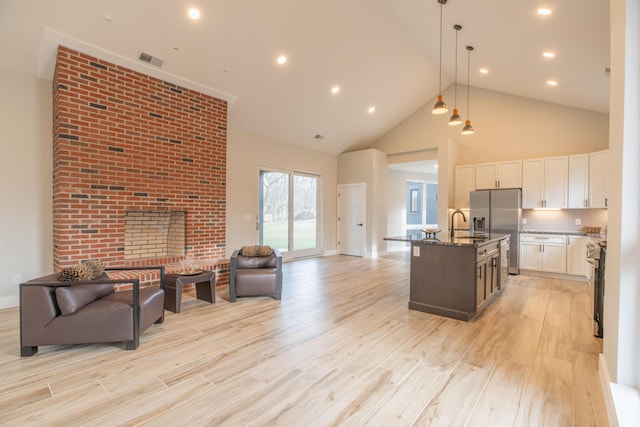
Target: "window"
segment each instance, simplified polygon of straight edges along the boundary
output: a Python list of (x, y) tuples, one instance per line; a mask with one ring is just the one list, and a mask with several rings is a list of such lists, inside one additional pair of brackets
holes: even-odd
[(288, 258), (316, 255), (321, 253), (321, 248), (319, 243), (321, 216), (318, 208), (321, 180), (319, 176), (297, 172), (272, 170), (260, 170), (260, 202), (259, 225), (259, 243), (277, 248)]

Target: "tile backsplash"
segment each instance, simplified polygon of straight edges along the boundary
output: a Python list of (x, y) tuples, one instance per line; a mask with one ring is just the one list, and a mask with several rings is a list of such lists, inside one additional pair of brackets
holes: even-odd
[[(526, 223), (521, 226), (522, 230), (537, 230), (560, 231), (582, 231), (582, 227), (601, 227), (601, 231), (606, 233), (608, 214), (607, 209), (565, 209), (557, 211), (537, 210), (523, 209), (521, 218), (526, 219)], [(576, 219), (580, 219), (580, 225), (576, 224)]]

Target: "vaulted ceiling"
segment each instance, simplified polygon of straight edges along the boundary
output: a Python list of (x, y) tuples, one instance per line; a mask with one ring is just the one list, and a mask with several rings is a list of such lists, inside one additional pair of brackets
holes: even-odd
[[(441, 7), (437, 0), (225, 0), (55, 0), (1, 0), (0, 11), (0, 65), (50, 79), (50, 64), (53, 53), (51, 34), (104, 53), (126, 66), (130, 62), (168, 80), (175, 78), (220, 94), (230, 100), (229, 125), (279, 140), (333, 153), (367, 146), (425, 103), (432, 103), (439, 90), (439, 20)], [(470, 82), (473, 86), (599, 112), (608, 113), (609, 83), (605, 70), (609, 65), (609, 2), (605, 0), (448, 0), (443, 7), (443, 89), (454, 81), (455, 24), (459, 24), (458, 81), (466, 84), (466, 45), (472, 45)], [(140, 51), (165, 60), (161, 69), (138, 61)], [(195, 21), (186, 12), (194, 6), (202, 13)], [(548, 7), (553, 14), (544, 17), (535, 12), (541, 7)], [(555, 53), (554, 59), (543, 58), (544, 50)], [(287, 62), (279, 65), (277, 57), (285, 54)], [(548, 79), (558, 82), (555, 88), (547, 84)], [(333, 86), (341, 87), (337, 94), (330, 93)], [(489, 74), (478, 72), (484, 66)]]

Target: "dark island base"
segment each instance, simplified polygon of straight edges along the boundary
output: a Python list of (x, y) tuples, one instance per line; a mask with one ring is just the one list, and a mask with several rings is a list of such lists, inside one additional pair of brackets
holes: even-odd
[(408, 308), (414, 310), (446, 317), (467, 322), (483, 313), (493, 300), (497, 298), (502, 293), (502, 289), (500, 289), (483, 302), (476, 312), (466, 312), (448, 308), (411, 301), (408, 304)]
[(470, 321), (475, 315), (475, 313), (471, 313), (450, 309), (445, 308), (422, 303), (414, 302), (408, 302), (408, 308), (414, 310), (420, 311), (428, 313), (447, 317), (458, 320), (466, 321)]

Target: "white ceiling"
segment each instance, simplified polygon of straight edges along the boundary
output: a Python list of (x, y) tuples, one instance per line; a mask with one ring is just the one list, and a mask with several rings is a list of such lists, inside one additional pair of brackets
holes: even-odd
[[(162, 70), (169, 81), (174, 76), (213, 93), (220, 93), (231, 101), (229, 125), (275, 139), (333, 153), (366, 147), (423, 104), (432, 102), (438, 91), (439, 5), (437, 0), (226, 0), (55, 0), (0, 0), (0, 66), (50, 78), (47, 64), (53, 56), (50, 36), (52, 32), (126, 62), (135, 61), (141, 50), (166, 60)], [(454, 80), (455, 23), (464, 26), (459, 35), (459, 82), (466, 83), (466, 52), (463, 47), (469, 43), (476, 48), (471, 55), (471, 85), (550, 102), (607, 113), (609, 101), (609, 82), (603, 69), (609, 66), (609, 2), (605, 0), (449, 0), (444, 7), (443, 88)], [(188, 18), (186, 10), (195, 5), (203, 14), (197, 22)], [(554, 11), (550, 17), (541, 17), (534, 12), (543, 5)], [(541, 58), (545, 48), (558, 54), (552, 61)], [(140, 62), (136, 65), (157, 76), (160, 71)], [(282, 67), (275, 60), (284, 53), (289, 61)], [(332, 96), (330, 88), (337, 83), (342, 91)], [(554, 89), (545, 84), (550, 78), (559, 81)], [(477, 72), (482, 65), (491, 71), (487, 76)], [(366, 111), (372, 104), (377, 108), (373, 115)], [(326, 137), (321, 142), (314, 139), (316, 133)]]

